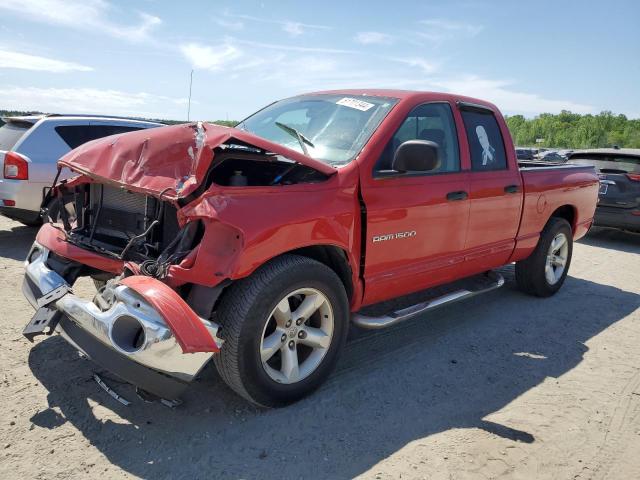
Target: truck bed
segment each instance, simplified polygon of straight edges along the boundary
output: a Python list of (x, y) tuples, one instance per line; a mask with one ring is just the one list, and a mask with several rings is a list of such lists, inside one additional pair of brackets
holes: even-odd
[(520, 256), (526, 257), (537, 243), (538, 237), (548, 220), (550, 214), (560, 208), (570, 209), (569, 215), (572, 219), (572, 227), (575, 240), (584, 236), (590, 227), (594, 215), (599, 183), (593, 167), (568, 164), (530, 161), (519, 161), (518, 163), (522, 177), (524, 197), (521, 223), (518, 235), (518, 249), (513, 260), (518, 260)]
[(566, 163), (552, 162), (539, 161), (533, 160), (518, 160), (518, 165), (520, 170), (537, 169), (543, 168), (549, 170), (549, 169), (570, 168), (574, 167), (579, 165)]

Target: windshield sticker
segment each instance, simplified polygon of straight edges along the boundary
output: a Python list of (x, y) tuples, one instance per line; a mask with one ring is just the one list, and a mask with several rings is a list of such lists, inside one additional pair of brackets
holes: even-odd
[(359, 110), (362, 111), (366, 111), (370, 109), (376, 105), (371, 103), (360, 100), (352, 98), (346, 97), (337, 101), (336, 104)]
[(475, 128), (479, 142), (483, 149), (482, 154), (482, 165), (485, 166), (489, 163), (490, 164), (494, 162), (495, 156), (495, 149), (491, 145), (489, 141), (488, 136), (484, 127), (480, 125)]

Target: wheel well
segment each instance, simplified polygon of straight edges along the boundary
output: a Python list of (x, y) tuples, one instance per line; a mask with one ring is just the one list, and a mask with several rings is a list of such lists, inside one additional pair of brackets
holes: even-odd
[(328, 245), (317, 245), (313, 246), (305, 247), (290, 251), (285, 253), (304, 256), (315, 260), (325, 265), (333, 270), (341, 280), (345, 288), (349, 300), (352, 300), (353, 292), (352, 271), (345, 251), (339, 247)]
[[(352, 272), (346, 252), (342, 249), (338, 247), (329, 245), (316, 245), (314, 246), (304, 247), (286, 252), (271, 259), (271, 261), (282, 255), (293, 254), (302, 256), (313, 259), (325, 265), (334, 271), (343, 283), (349, 302), (353, 297), (354, 286), (352, 280)], [(233, 283), (230, 281), (226, 281), (216, 287), (203, 287), (205, 290), (205, 298), (209, 300), (209, 303), (203, 306), (199, 305), (195, 306), (197, 300), (194, 298), (189, 302), (196, 311), (205, 318), (217, 309), (221, 299), (227, 292), (228, 288)], [(196, 286), (196, 290), (201, 287)]]
[(558, 208), (552, 213), (551, 217), (562, 218), (568, 221), (572, 229), (575, 230), (575, 216), (576, 216), (574, 207), (570, 205), (565, 205)]

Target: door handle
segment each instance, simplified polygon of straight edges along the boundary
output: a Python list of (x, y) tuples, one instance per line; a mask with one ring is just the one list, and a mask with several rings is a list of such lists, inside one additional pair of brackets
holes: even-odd
[(520, 191), (520, 187), (517, 185), (509, 185), (504, 187), (504, 192), (514, 194), (512, 193), (517, 193)]
[(452, 201), (466, 200), (468, 197), (468, 193), (465, 191), (455, 191), (453, 192), (449, 192), (446, 196), (447, 200)]

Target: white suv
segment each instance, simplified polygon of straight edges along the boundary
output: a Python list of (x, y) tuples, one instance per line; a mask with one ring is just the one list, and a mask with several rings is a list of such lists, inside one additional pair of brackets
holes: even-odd
[(163, 126), (159, 123), (113, 117), (73, 115), (36, 115), (2, 118), (5, 123), (0, 129), (0, 168), (2, 172), (0, 176), (0, 214), (19, 221), (27, 225), (36, 225), (40, 222), (39, 211), (46, 190), (51, 186), (57, 171), (56, 161), (63, 155), (82, 144), (95, 139), (136, 130)]

